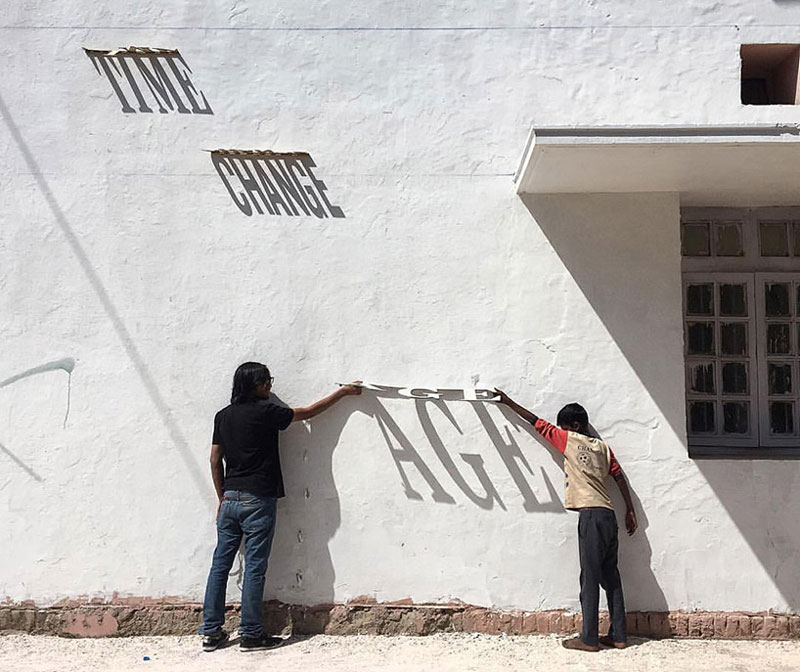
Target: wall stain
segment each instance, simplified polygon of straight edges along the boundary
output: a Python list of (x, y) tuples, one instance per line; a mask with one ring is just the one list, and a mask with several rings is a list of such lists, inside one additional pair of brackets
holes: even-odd
[(66, 372), (68, 376), (68, 388), (67, 401), (65, 415), (63, 422), (63, 427), (65, 429), (70, 410), (71, 394), (71, 375), (75, 367), (76, 361), (72, 357), (67, 357), (34, 367), (6, 379), (0, 382), (0, 388), (6, 387), (18, 381), (28, 377), (52, 371), (62, 370)]

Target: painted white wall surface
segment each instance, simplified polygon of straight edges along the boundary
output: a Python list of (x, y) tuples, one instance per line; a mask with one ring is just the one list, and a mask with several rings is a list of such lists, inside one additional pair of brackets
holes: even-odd
[[(800, 461), (694, 461), (687, 458), (682, 357), (679, 198), (674, 194), (552, 196), (522, 200), (512, 180), (531, 125), (800, 123), (800, 107), (743, 107), (739, 101), (739, 45), (744, 42), (799, 42), (800, 4), (776, 1), (394, 2), (94, 2), (6, 2), (0, 24), (0, 147), (0, 382), (57, 360), (63, 366), (0, 385), (0, 599), (47, 604), (65, 597), (123, 595), (201, 599), (213, 549), (215, 497), (208, 468), (213, 413), (227, 403), (233, 371), (243, 360), (265, 361), (276, 378), (274, 390), (289, 405), (306, 405), (349, 378), (394, 385), (502, 388), (551, 421), (564, 402), (581, 401), (600, 434), (610, 442), (630, 480), (643, 529), (620, 543), (621, 568), (628, 609), (797, 610), (800, 606)], [(494, 405), (381, 400), (367, 392), (282, 435), (282, 452), (288, 496), (282, 500), (265, 596), (295, 603), (341, 602), (357, 596), (439, 602), (452, 599), (499, 608), (578, 608), (577, 515), (563, 510), (563, 477), (556, 459), (520, 420)], [(231, 199), (205, 148), (308, 151), (342, 218), (241, 213)], [(131, 45), (179, 49), (214, 114), (125, 113), (108, 80), (82, 51)], [(239, 599), (234, 575), (228, 598)]]

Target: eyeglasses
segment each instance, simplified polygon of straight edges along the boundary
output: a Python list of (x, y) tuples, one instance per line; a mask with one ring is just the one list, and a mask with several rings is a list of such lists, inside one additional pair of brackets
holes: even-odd
[(275, 379), (274, 378), (274, 377), (269, 376), (271, 377), (267, 378), (263, 384), (266, 386), (271, 386)]

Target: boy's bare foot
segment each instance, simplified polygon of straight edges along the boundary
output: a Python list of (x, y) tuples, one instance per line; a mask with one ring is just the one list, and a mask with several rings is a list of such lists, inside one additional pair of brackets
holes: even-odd
[(628, 647), (628, 642), (618, 642), (613, 640), (610, 636), (606, 635), (599, 638), (599, 643), (604, 646), (609, 647), (620, 649), (624, 649)]
[(573, 638), (567, 639), (562, 641), (562, 646), (567, 649), (584, 651), (589, 652), (598, 652), (601, 648), (597, 645), (591, 645), (586, 643), (578, 636)]

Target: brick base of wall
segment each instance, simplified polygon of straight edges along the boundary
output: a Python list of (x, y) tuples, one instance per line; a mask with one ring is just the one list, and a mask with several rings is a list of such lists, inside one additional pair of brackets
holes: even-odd
[[(426, 635), (438, 632), (474, 632), (490, 634), (573, 634), (581, 629), (581, 616), (560, 610), (535, 612), (497, 611), (461, 603), (435, 604), (414, 604), (409, 601), (378, 603), (365, 599), (357, 599), (346, 604), (305, 606), (271, 602), (264, 604), (264, 621), (268, 632), (287, 634), (333, 634)], [(121, 598), (110, 601), (67, 601), (48, 607), (40, 607), (30, 603), (0, 605), (0, 631), (9, 631), (77, 637), (195, 634), (202, 619), (202, 605), (167, 599)], [(654, 638), (800, 639), (800, 615), (791, 614), (728, 612), (630, 612), (627, 616), (629, 635)], [(226, 608), (226, 630), (234, 631), (239, 621), (239, 604)], [(608, 615), (601, 612), (601, 633), (608, 628)]]

